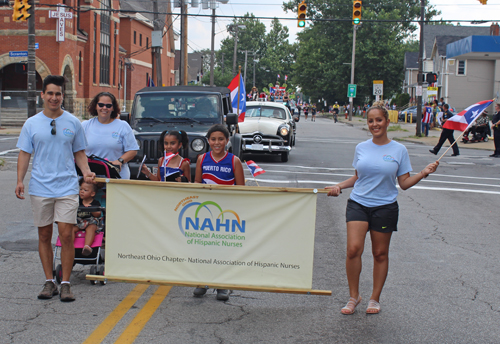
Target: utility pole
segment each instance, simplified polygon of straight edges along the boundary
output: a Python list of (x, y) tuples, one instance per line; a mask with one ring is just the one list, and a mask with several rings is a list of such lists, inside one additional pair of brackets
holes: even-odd
[[(154, 49), (154, 53), (155, 61), (153, 65), (155, 69), (156, 75), (156, 86), (161, 87), (162, 85), (162, 79), (161, 56), (161, 47), (156, 47), (152, 49)], [(162, 32), (162, 27), (159, 22), (158, 5), (158, 4), (157, 0), (153, 1), (154, 23), (154, 30)]]
[(236, 24), (234, 25), (232, 25), (234, 32), (234, 47), (233, 62), (233, 66), (232, 70), (233, 78), (236, 74), (236, 68), (237, 52), (238, 34), (238, 25)]
[(215, 15), (216, 11), (215, 6), (215, 1), (213, 2), (214, 6), (212, 9), (212, 24), (211, 45), (211, 50), (210, 71), (210, 86), (213, 87), (214, 85), (214, 61), (215, 57), (214, 52), (215, 29)]
[(187, 85), (187, 55), (188, 57), (187, 50), (187, 33), (188, 35), (187, 28), (188, 30), (187, 21), (187, 6), (185, 0), (181, 0), (181, 30), (180, 53), (179, 77), (179, 85)]
[(239, 52), (245, 53), (245, 57), (244, 74), (244, 83), (246, 86), (246, 77), (247, 65), (248, 53), (255, 55), (255, 53), (254, 51), (250, 51), (246, 50), (245, 51), (241, 51)]
[[(356, 34), (358, 25), (353, 25), (353, 42), (352, 51), (351, 72), (351, 78), (350, 83), (354, 85), (354, 81), (355, 61), (355, 54), (356, 38)], [(352, 121), (353, 105), (353, 97), (349, 97), (349, 121)]]
[(225, 53), (221, 53), (222, 57), (222, 62), (221, 67), (222, 71), (222, 75), (224, 75), (224, 57)]
[(422, 110), (423, 74), (423, 62), (424, 40), (424, 20), (425, 0), (421, 0), (421, 8), (420, 29), (419, 56), (418, 63), (419, 67), (418, 74), (417, 99), (417, 107), (416, 130), (416, 136), (419, 137), (421, 136), (421, 130)]
[(36, 2), (32, 1), (31, 15), (28, 19), (28, 69), (27, 82), (28, 90), (27, 95), (28, 117), (33, 117), (36, 113), (36, 80), (35, 47), (35, 42), (36, 38), (35, 31), (35, 3)]

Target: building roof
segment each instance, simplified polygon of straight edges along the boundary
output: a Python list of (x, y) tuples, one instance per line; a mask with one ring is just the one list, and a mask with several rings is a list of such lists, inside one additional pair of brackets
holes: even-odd
[(465, 59), (500, 60), (500, 44), (498, 44), (498, 40), (499, 36), (470, 36), (459, 40), (458, 40), (447, 45), (446, 50), (446, 58)]
[(435, 36), (460, 36), (465, 37), (473, 35), (490, 35), (490, 27), (463, 26), (441, 25), (424, 25), (424, 55), (426, 59), (430, 58), (435, 40)]
[(437, 55), (440, 56), (446, 56), (446, 46), (450, 43), (460, 40), (466, 37), (467, 36), (436, 36), (435, 39), (435, 47), (437, 50)]
[[(135, 0), (120, 0), (120, 5), (121, 11), (142, 12), (141, 14), (145, 17), (152, 22), (154, 19), (154, 13), (145, 13), (148, 12), (153, 12), (153, 1)], [(161, 14), (159, 16), (160, 20), (165, 20), (166, 15), (169, 11), (170, 6), (169, 4), (169, 0), (157, 0), (158, 6), (158, 10)]]
[(418, 59), (419, 53), (417, 52), (407, 52), (405, 53), (404, 62), (404, 68), (405, 70), (412, 69), (418, 69)]

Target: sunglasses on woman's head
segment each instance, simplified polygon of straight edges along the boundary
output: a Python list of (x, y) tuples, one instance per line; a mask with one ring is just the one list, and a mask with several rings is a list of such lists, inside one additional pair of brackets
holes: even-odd
[(56, 124), (55, 119), (53, 119), (50, 124), (52, 128), (51, 130), (51, 134), (54, 135), (56, 135)]
[(98, 106), (102, 108), (105, 107), (109, 109), (110, 108), (114, 105), (112, 104), (107, 104), (101, 103), (97, 103)]

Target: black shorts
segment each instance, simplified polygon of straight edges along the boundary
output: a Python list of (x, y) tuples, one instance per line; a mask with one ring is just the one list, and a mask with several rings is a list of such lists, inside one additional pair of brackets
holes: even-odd
[(350, 199), (349, 199), (347, 204), (346, 213), (346, 222), (355, 221), (359, 221), (368, 222), (369, 230), (374, 230), (378, 232), (387, 233), (397, 231), (397, 227), (399, 211), (399, 207), (397, 201), (393, 203), (375, 207), (366, 207)]

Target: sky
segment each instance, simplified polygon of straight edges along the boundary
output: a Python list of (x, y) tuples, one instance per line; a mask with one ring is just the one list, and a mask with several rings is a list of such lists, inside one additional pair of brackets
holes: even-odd
[[(281, 20), (282, 24), (288, 27), (290, 36), (288, 41), (294, 42), (296, 38), (296, 33), (303, 29), (297, 28), (296, 14), (292, 12), (287, 13), (283, 11), (282, 2), (278, 0), (229, 0), (227, 4), (217, 3), (216, 15), (229, 16), (242, 16), (248, 12), (253, 14), (257, 17), (270, 17), (289, 18), (293, 20)], [(477, 0), (430, 0), (430, 4), (434, 5), (442, 14), (434, 19), (453, 20), (473, 20), (477, 21), (482, 20), (499, 21), (500, 7), (500, 0), (487, 0), (487, 5), (483, 5)], [(211, 45), (211, 17), (190, 17), (188, 23), (188, 52), (191, 52), (203, 49), (210, 49)], [(232, 22), (232, 18), (217, 18), (215, 28), (215, 49), (218, 50), (223, 39), (229, 35), (225, 27)], [(202, 10), (200, 5), (198, 8), (188, 7), (188, 14), (201, 14), (210, 15), (212, 10)], [(179, 33), (180, 23), (180, 18), (174, 22), (174, 29)], [(267, 31), (268, 33), (271, 20), (259, 19), (268, 27)], [(180, 8), (173, 8), (173, 13), (180, 13)], [(461, 25), (468, 26), (472, 24), (463, 22)], [(490, 26), (490, 22), (478, 26)], [(176, 41), (176, 48), (179, 49), (179, 41)]]

